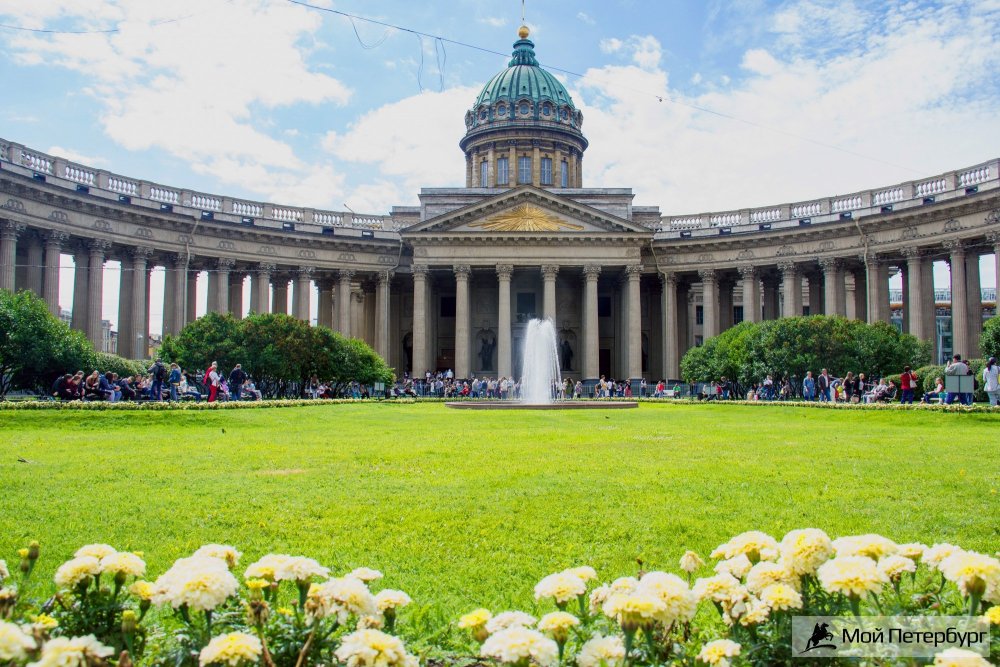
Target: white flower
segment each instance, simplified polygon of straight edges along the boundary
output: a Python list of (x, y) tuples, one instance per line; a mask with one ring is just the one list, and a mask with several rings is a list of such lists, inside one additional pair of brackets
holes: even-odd
[(195, 557), (207, 556), (217, 558), (226, 562), (227, 566), (231, 569), (237, 565), (242, 554), (233, 547), (228, 545), (214, 544), (207, 544), (199, 548), (193, 555)]
[(935, 655), (933, 663), (935, 667), (991, 667), (991, 663), (986, 659), (977, 653), (968, 650), (957, 648), (949, 648)]
[(360, 567), (353, 570), (346, 576), (355, 578), (366, 583), (383, 578), (383, 574), (380, 571), (365, 567)]
[(898, 554), (914, 561), (919, 561), (924, 553), (928, 548), (927, 546), (921, 543), (907, 543), (898, 545)]
[(101, 573), (100, 562), (95, 556), (84, 556), (76, 557), (62, 564), (57, 570), (54, 577), (55, 584), (61, 588), (72, 589), (82, 582), (86, 581), (90, 577), (95, 577)]
[(656, 615), (656, 620), (668, 626), (677, 621), (686, 622), (693, 618), (697, 610), (698, 598), (689, 588), (687, 583), (679, 577), (673, 574), (655, 571), (644, 575), (639, 583), (638, 592), (651, 594), (658, 598), (663, 604), (663, 609)]
[(409, 595), (402, 591), (390, 589), (384, 589), (375, 595), (374, 599), (376, 606), (379, 611), (384, 613), (388, 610), (394, 610), (409, 605), (412, 601)]
[(2, 583), (4, 579), (9, 578), (10, 574), (6, 562), (2, 559), (0, 559), (0, 583)]
[(277, 574), (283, 567), (286, 562), (293, 557), (285, 554), (269, 554), (264, 556), (247, 568), (244, 574), (244, 579), (264, 579), (270, 581), (276, 581)]
[(60, 637), (51, 639), (44, 645), (40, 659), (35, 662), (29, 663), (28, 667), (86, 667), (112, 655), (113, 649), (100, 643), (93, 635), (72, 638)]
[(730, 663), (728, 658), (739, 656), (742, 648), (739, 643), (726, 639), (720, 639), (705, 644), (699, 653), (697, 659), (714, 667), (729, 667)]
[(366, 616), (374, 616), (378, 614), (375, 599), (366, 585), (359, 579), (348, 576), (331, 579), (321, 584), (313, 584), (308, 593), (307, 610), (315, 618), (323, 618), (335, 614), (342, 625), (352, 615), (359, 617)]
[(745, 597), (745, 592), (740, 582), (731, 575), (723, 572), (712, 577), (696, 579), (693, 589), (694, 594), (701, 600), (710, 600), (714, 602), (720, 602)]
[(760, 531), (747, 531), (734, 537), (728, 542), (718, 547), (712, 552), (711, 557), (729, 559), (740, 554), (745, 554), (753, 564), (759, 560), (774, 560), (777, 556), (777, 543), (774, 538)]
[(714, 571), (718, 573), (727, 573), (738, 579), (742, 579), (750, 570), (754, 566), (746, 555), (741, 553), (729, 559), (721, 561), (715, 565)]
[(76, 557), (92, 557), (99, 560), (107, 556), (116, 552), (116, 549), (106, 544), (97, 543), (83, 546), (76, 551), (74, 555)]
[(286, 557), (277, 567), (274, 572), (274, 581), (292, 580), (299, 582), (304, 582), (309, 580), (314, 577), (325, 578), (329, 576), (329, 568), (322, 566), (314, 559), (303, 557)]
[(866, 556), (876, 561), (886, 555), (895, 554), (899, 548), (895, 542), (878, 534), (866, 534), (862, 535), (842, 537), (832, 541), (837, 557), (850, 556)]
[(687, 550), (681, 558), (679, 564), (681, 569), (687, 573), (692, 574), (706, 564), (695, 551)]
[(964, 596), (975, 595), (993, 602), (1000, 602), (1000, 560), (980, 553), (968, 551), (961, 551), (952, 554), (940, 562), (938, 566), (945, 578), (957, 585), (960, 591)]
[(537, 626), (538, 630), (552, 634), (558, 641), (561, 637), (564, 641), (571, 627), (577, 626), (580, 622), (577, 617), (566, 612), (556, 611), (545, 615), (540, 618)]
[(879, 560), (877, 566), (880, 572), (890, 580), (897, 580), (901, 577), (903, 573), (912, 573), (916, 571), (916, 563), (909, 558), (899, 555), (889, 555)]
[(109, 573), (113, 575), (119, 575), (139, 577), (145, 576), (146, 564), (140, 557), (133, 553), (125, 552), (117, 552), (103, 557), (100, 562), (100, 568), (103, 573)]
[(374, 629), (363, 629), (350, 634), (344, 637), (340, 646), (335, 653), (338, 659), (349, 667), (416, 667), (417, 659), (407, 653), (401, 639)]
[(509, 611), (497, 614), (487, 621), (486, 626), (486, 630), (491, 634), (515, 627), (529, 628), (535, 625), (537, 619), (529, 614), (518, 611)]
[(817, 572), (818, 579), (825, 590), (832, 593), (838, 592), (854, 598), (859, 598), (870, 592), (876, 593), (880, 592), (883, 584), (889, 581), (883, 573), (879, 572), (875, 561), (865, 556), (839, 556), (821, 565)]
[(624, 593), (612, 594), (604, 604), (603, 609), (604, 614), (619, 623), (623, 630), (633, 631), (640, 627), (649, 627), (658, 619), (668, 614), (667, 606), (658, 595), (647, 590), (640, 589), (632, 593)]
[(946, 558), (957, 552), (963, 551), (960, 547), (946, 543), (938, 543), (924, 550), (922, 561), (930, 567), (936, 569), (941, 562)]
[(598, 613), (612, 592), (610, 585), (604, 584), (594, 589), (589, 596), (589, 608), (592, 613)]
[(597, 574), (593, 567), (587, 566), (578, 566), (580, 567), (571, 568), (565, 571), (570, 574), (577, 577), (586, 583), (597, 578)]
[(790, 573), (796, 576), (810, 575), (815, 573), (817, 569), (833, 555), (833, 548), (831, 540), (824, 531), (812, 528), (793, 530), (786, 534), (779, 545), (779, 553), (781, 559)]
[(786, 583), (798, 588), (798, 582), (790, 574), (784, 562), (776, 562), (761, 561), (753, 567), (747, 575), (746, 580), (746, 587), (751, 593), (758, 594), (765, 588), (770, 585), (776, 583)]
[(0, 620), (0, 663), (11, 662), (15, 663), (24, 660), (27, 656), (28, 651), (34, 649), (36, 645), (34, 639), (23, 631), (18, 625)]
[(192, 610), (207, 611), (213, 610), (239, 591), (239, 583), (229, 570), (226, 561), (214, 557), (201, 556), (178, 559), (169, 570), (159, 577), (154, 584), (153, 603), (158, 605), (169, 604), (175, 609), (185, 606)]
[(538, 667), (548, 667), (556, 664), (558, 660), (558, 646), (553, 640), (546, 637), (537, 631), (521, 627), (510, 627), (491, 635), (482, 645), (480, 654), (506, 664), (522, 664), (529, 663)]
[(610, 583), (610, 588), (613, 593), (629, 593), (633, 592), (638, 588), (639, 582), (637, 578), (633, 577), (621, 577)]
[(557, 604), (565, 604), (586, 593), (586, 582), (579, 577), (565, 571), (544, 577), (534, 588), (535, 599), (540, 600), (551, 597)]
[(760, 594), (760, 601), (767, 606), (770, 610), (779, 611), (801, 609), (803, 601), (801, 596), (798, 591), (786, 584), (782, 583), (768, 585)]
[(258, 638), (250, 634), (239, 632), (233, 632), (227, 634), (216, 636), (201, 650), (199, 658), (201, 667), (213, 664), (220, 664), (235, 667), (244, 662), (256, 663), (262, 652), (262, 644)]
[(581, 648), (576, 658), (579, 667), (618, 667), (623, 663), (625, 655), (625, 649), (621, 638), (616, 636), (604, 637), (598, 634), (585, 643)]

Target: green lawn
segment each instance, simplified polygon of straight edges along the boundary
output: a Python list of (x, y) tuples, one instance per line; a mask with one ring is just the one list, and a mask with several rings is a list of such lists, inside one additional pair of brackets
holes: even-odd
[(450, 410), (441, 405), (372, 404), (210, 412), (0, 412), (0, 555), (13, 564), (16, 548), (35, 538), (44, 545), (39, 575), (46, 577), (82, 543), (107, 542), (118, 548), (144, 552), (154, 578), (174, 560), (207, 542), (231, 543), (244, 551), (243, 565), (270, 551), (309, 555), (341, 572), (361, 564), (385, 571), (384, 585), (404, 589), (427, 608), (424, 623), (438, 626), (475, 606), (532, 608), (532, 586), (541, 576), (564, 567), (590, 563), (606, 578), (633, 573), (637, 557), (653, 568), (673, 569), (686, 547), (704, 554), (736, 532), (759, 528), (779, 538), (790, 528), (812, 526), (837, 535), (876, 531), (901, 541), (949, 541), (990, 553), (1000, 548), (1000, 445), (996, 444), (1000, 415), (906, 412), (872, 412), (701, 405), (641, 405), (638, 410), (578, 412), (479, 412)]

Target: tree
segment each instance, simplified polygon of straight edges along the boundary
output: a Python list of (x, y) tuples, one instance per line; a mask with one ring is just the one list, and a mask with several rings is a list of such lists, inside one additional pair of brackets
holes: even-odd
[(227, 369), (242, 361), (242, 339), (239, 321), (229, 314), (208, 313), (185, 326), (177, 336), (166, 336), (159, 353), (162, 358), (176, 363), (186, 370), (205, 369), (214, 361), (218, 362), (220, 369)]
[(980, 348), (982, 352), (983, 358), (996, 357), (1000, 358), (1000, 317), (995, 316), (984, 322), (983, 329), (980, 339)]
[(703, 346), (688, 351), (680, 364), (685, 379), (706, 381), (726, 376), (745, 388), (771, 374), (777, 377), (787, 376), (801, 379), (810, 369), (814, 374), (827, 367), (836, 376), (851, 371), (877, 376), (898, 372), (906, 365), (917, 367), (929, 361), (929, 345), (884, 323), (869, 324), (840, 317), (812, 316), (784, 318), (756, 323), (744, 322), (705, 342)]
[(325, 327), (315, 327), (313, 331), (315, 356), (313, 362), (313, 371), (319, 377), (331, 383), (334, 394), (339, 393), (350, 381), (355, 381), (368, 386), (378, 382), (387, 383), (394, 381), (392, 371), (381, 357), (369, 346), (359, 339), (347, 338)]
[(304, 384), (310, 374), (315, 345), (309, 324), (286, 314), (251, 314), (240, 323), (242, 337), (241, 350), (243, 366), (250, 376), (254, 378), (260, 391), (267, 396), (286, 396), (288, 382), (300, 382)]
[(47, 391), (58, 374), (92, 367), (94, 354), (93, 346), (81, 332), (72, 330), (49, 312), (47, 304), (28, 290), (15, 293), (0, 289), (0, 399), (15, 386), (42, 392)]

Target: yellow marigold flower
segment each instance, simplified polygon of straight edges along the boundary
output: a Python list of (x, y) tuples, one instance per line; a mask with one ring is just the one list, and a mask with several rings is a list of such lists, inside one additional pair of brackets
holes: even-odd
[(798, 591), (783, 582), (770, 585), (763, 589), (760, 595), (760, 601), (774, 611), (794, 610), (802, 608), (802, 598)]
[(799, 579), (792, 575), (788, 569), (784, 560), (777, 562), (762, 561), (752, 567), (746, 578), (746, 587), (751, 593), (759, 595), (764, 588), (776, 583), (784, 583), (798, 589), (799, 585)]
[(932, 546), (924, 550), (922, 561), (930, 567), (936, 569), (943, 560), (955, 553), (963, 551), (960, 547), (946, 543), (937, 543)]
[(375, 595), (375, 603), (378, 610), (384, 613), (388, 610), (395, 610), (409, 605), (412, 601), (409, 595), (402, 591), (390, 589), (384, 589)]
[(906, 543), (898, 545), (898, 555), (908, 558), (914, 561), (919, 561), (928, 547), (921, 543)]
[(984, 617), (991, 625), (995, 625), (1000, 626), (1000, 605), (997, 605), (990, 607), (984, 615)]
[(350, 616), (374, 616), (378, 614), (374, 598), (364, 582), (354, 577), (346, 576), (341, 578), (335, 578), (321, 584), (312, 586), (308, 594), (307, 609), (314, 618), (324, 618), (335, 614), (341, 624), (345, 623)]
[(103, 659), (112, 655), (114, 651), (111, 647), (103, 645), (92, 634), (81, 637), (59, 637), (51, 639), (44, 645), (40, 659), (35, 662), (31, 663), (31, 667), (55, 667), (82, 666), (96, 664), (103, 664)]
[(201, 667), (215, 664), (236, 667), (244, 663), (256, 664), (262, 652), (262, 644), (258, 638), (250, 634), (239, 632), (233, 632), (214, 637), (200, 652), (199, 659)]
[(742, 579), (750, 570), (753, 566), (747, 555), (742, 553), (730, 558), (719, 562), (714, 566), (714, 571), (718, 573), (727, 573), (738, 579)]
[(280, 607), (275, 611), (279, 614), (286, 616), (291, 616), (295, 613), (291, 608), (287, 607)]
[(25, 559), (28, 557), (29, 553), (29, 549), (25, 548), (21, 548), (17, 550), (18, 555), (21, 559)]
[(980, 553), (968, 551), (963, 551), (952, 554), (940, 562), (938, 567), (946, 579), (956, 584), (964, 596), (976, 595), (994, 601), (993, 594), (1000, 592), (1000, 560)]
[(479, 608), (460, 617), (458, 624), (459, 629), (471, 629), (483, 626), (492, 618), (491, 612), (484, 608)]
[(739, 618), (740, 625), (747, 627), (764, 623), (769, 619), (771, 608), (759, 599), (751, 596), (745, 603), (745, 609), (743, 613)]
[(589, 596), (589, 608), (591, 613), (598, 613), (605, 602), (612, 593), (610, 585), (604, 584), (594, 589)]
[(556, 611), (545, 615), (539, 619), (537, 627), (539, 631), (546, 632), (550, 634), (559, 643), (564, 643), (568, 637), (569, 632), (571, 628), (580, 624), (579, 618), (569, 613), (560, 611)]
[(491, 634), (514, 627), (530, 628), (536, 624), (537, 619), (531, 615), (520, 611), (508, 611), (497, 614), (487, 621), (485, 627), (487, 631)]
[(729, 559), (741, 554), (745, 554), (753, 564), (760, 560), (772, 560), (777, 558), (777, 550), (778, 544), (774, 538), (760, 531), (747, 531), (734, 537), (728, 542), (718, 547), (712, 552), (711, 557)]
[(643, 576), (639, 583), (638, 592), (651, 594), (658, 598), (664, 605), (663, 609), (657, 614), (656, 619), (667, 627), (677, 621), (686, 622), (693, 618), (697, 610), (698, 598), (689, 588), (686, 582), (676, 575), (662, 572), (649, 572)]
[(338, 659), (349, 667), (409, 667), (416, 664), (416, 659), (407, 653), (401, 640), (396, 637), (374, 629), (363, 629), (352, 633), (344, 637), (339, 648), (334, 652)]
[(616, 636), (605, 637), (597, 634), (584, 644), (577, 655), (576, 659), (579, 667), (619, 667), (623, 664), (625, 656), (625, 648), (621, 638)]
[(834, 593), (842, 593), (850, 597), (858, 598), (869, 592), (877, 593), (881, 591), (882, 585), (888, 581), (887, 577), (878, 571), (875, 561), (865, 556), (839, 556), (821, 565), (817, 572), (820, 583), (827, 592)]
[(491, 658), (505, 664), (520, 665), (533, 665), (537, 667), (549, 667), (555, 665), (558, 660), (558, 646), (553, 640), (546, 637), (537, 631), (522, 627), (511, 627), (491, 635), (483, 644), (480, 652), (480, 656)]
[(832, 544), (836, 552), (837, 557), (848, 556), (865, 556), (876, 561), (884, 556), (897, 553), (899, 547), (894, 541), (877, 534), (865, 534), (861, 535), (842, 537), (834, 540)]
[(935, 667), (991, 667), (991, 663), (977, 653), (968, 650), (957, 648), (949, 648), (935, 655), (933, 663)]
[(368, 629), (381, 630), (384, 628), (385, 622), (383, 618), (379, 616), (366, 615), (366, 616), (359, 617), (356, 630), (363, 630)]
[(730, 663), (728, 659), (740, 655), (741, 649), (741, 645), (729, 639), (719, 639), (705, 644), (697, 656), (698, 660), (714, 667), (729, 667)]
[(204, 556), (217, 558), (226, 562), (229, 569), (233, 569), (237, 564), (242, 554), (232, 546), (217, 544), (206, 544), (193, 553), (193, 557), (200, 557)]
[(156, 589), (153, 583), (146, 581), (140, 580), (133, 583), (129, 588), (129, 592), (141, 600), (149, 601), (153, 598)]
[(54, 578), (55, 584), (61, 588), (71, 589), (90, 578), (99, 575), (101, 571), (99, 558), (91, 556), (78, 556), (64, 563), (56, 571)]
[(103, 557), (100, 561), (100, 566), (102, 573), (108, 573), (114, 575), (118, 575), (140, 577), (144, 576), (146, 568), (146, 563), (139, 557), (132, 553), (124, 552), (117, 552)]
[(271, 582), (265, 579), (248, 579), (245, 583), (248, 589), (252, 591), (260, 591), (271, 586)]
[(354, 568), (347, 576), (355, 578), (366, 583), (383, 578), (383, 574), (380, 571), (365, 567)]
[(892, 581), (898, 581), (901, 576), (905, 573), (912, 573), (916, 571), (916, 563), (909, 558), (899, 555), (889, 555), (879, 560), (877, 566), (880, 572)]
[(743, 588), (738, 580), (728, 573), (721, 573), (712, 577), (696, 579), (692, 590), (699, 600), (708, 600), (719, 602), (741, 597), (740, 592)]
[(218, 558), (207, 556), (193, 557), (178, 559), (169, 570), (159, 577), (154, 585), (155, 591), (152, 601), (156, 605), (168, 604), (175, 609), (185, 605), (192, 610), (205, 611), (213, 610), (238, 592), (239, 584), (235, 577), (231, 574), (225, 561)]
[(35, 616), (31, 619), (31, 625), (34, 627), (44, 631), (50, 631), (57, 627), (58, 627), (58, 621), (50, 615), (42, 613)]
[(109, 555), (116, 553), (117, 550), (109, 545), (98, 543), (83, 546), (76, 551), (74, 555), (76, 557), (92, 557), (100, 560)]
[(310, 558), (295, 556), (297, 557), (286, 557), (278, 566), (274, 571), (273, 577), (275, 581), (282, 581), (286, 580), (300, 582), (308, 581), (314, 577), (325, 578), (329, 577), (330, 569), (319, 564), (316, 560)]
[(699, 555), (694, 551), (689, 550), (684, 553), (679, 562), (680, 569), (689, 574), (692, 574), (701, 568), (705, 566), (705, 563)]
[(0, 620), (0, 663), (10, 663), (15, 664), (26, 659), (29, 651), (33, 650), (36, 646), (35, 640), (21, 629), (18, 625)]
[(244, 573), (245, 579), (265, 579), (269, 581), (275, 581), (276, 573), (291, 556), (284, 554), (269, 554), (260, 558), (259, 560), (247, 567)]
[(666, 605), (657, 595), (644, 591), (637, 591), (633, 593), (614, 594), (603, 604), (603, 611), (606, 616), (617, 621), (624, 631), (629, 632), (642, 627), (649, 627), (661, 616), (666, 613)]
[(827, 561), (833, 554), (833, 548), (831, 540), (824, 531), (812, 528), (793, 530), (786, 534), (779, 545), (779, 553), (781, 559), (790, 573), (796, 576), (801, 576), (814, 574), (820, 565)]
[(551, 597), (557, 604), (565, 604), (586, 593), (586, 581), (565, 571), (544, 577), (534, 588), (535, 599), (540, 600)]
[(638, 579), (634, 577), (621, 577), (610, 583), (610, 589), (612, 593), (630, 593), (635, 591), (638, 587)]
[(581, 566), (579, 567), (571, 568), (565, 571), (567, 573), (577, 577), (586, 583), (597, 578), (597, 574), (594, 568), (589, 566)]

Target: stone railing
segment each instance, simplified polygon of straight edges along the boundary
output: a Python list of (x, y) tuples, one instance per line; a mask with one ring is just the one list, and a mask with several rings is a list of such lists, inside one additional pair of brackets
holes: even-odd
[[(950, 303), (951, 299), (951, 292), (950, 288), (935, 288), (934, 293), (935, 303)], [(982, 287), (980, 291), (981, 295), (981, 302), (995, 303), (997, 291), (995, 287)], [(891, 303), (903, 303), (903, 289), (891, 288), (889, 291), (889, 298)]]
[(103, 170), (93, 168), (39, 152), (0, 138), (0, 167), (7, 163), (30, 171), (32, 176), (51, 184), (133, 205), (169, 212), (190, 214), (197, 218), (250, 225), (275, 226), (294, 231), (319, 233), (328, 228), (356, 229), (364, 232), (377, 231), (395, 236), (396, 230), (389, 215), (361, 214), (278, 205), (192, 191), (131, 178)]
[(906, 182), (901, 184), (821, 199), (733, 211), (713, 212), (661, 217), (658, 233), (658, 238), (716, 235), (720, 233), (740, 233), (847, 220), (865, 215), (883, 214), (960, 198), (984, 190), (1000, 189), (1000, 160), (995, 159), (972, 167), (956, 170), (938, 176)]

